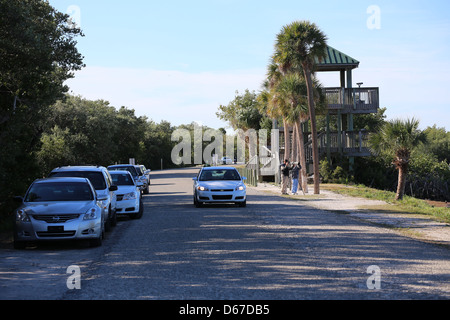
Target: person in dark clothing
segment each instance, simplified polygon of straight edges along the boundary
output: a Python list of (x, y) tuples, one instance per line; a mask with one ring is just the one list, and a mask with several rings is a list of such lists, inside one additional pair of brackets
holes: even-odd
[(282, 189), (281, 194), (287, 194), (287, 189), (289, 182), (289, 172), (291, 169), (291, 167), (289, 165), (289, 161), (287, 158), (281, 166), (282, 187)]
[(297, 192), (299, 184), (299, 175), (301, 167), (297, 162), (294, 162), (292, 170), (292, 193), (293, 195), (297, 195)]

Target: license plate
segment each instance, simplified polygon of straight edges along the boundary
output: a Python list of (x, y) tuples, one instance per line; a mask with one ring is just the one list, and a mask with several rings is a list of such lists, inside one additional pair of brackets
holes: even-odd
[(60, 232), (64, 232), (64, 226), (48, 226), (48, 230), (46, 231), (51, 232), (57, 233)]

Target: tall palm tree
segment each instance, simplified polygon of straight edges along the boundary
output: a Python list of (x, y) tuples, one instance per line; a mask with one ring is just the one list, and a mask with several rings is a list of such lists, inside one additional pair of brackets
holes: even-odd
[(284, 149), (285, 159), (290, 153), (291, 145), (290, 141), (289, 132), (289, 122), (287, 118), (286, 119), (285, 108), (286, 102), (283, 96), (279, 92), (278, 87), (283, 78), (283, 75), (279, 68), (277, 64), (272, 60), (267, 69), (267, 81), (266, 86), (269, 91), (268, 114), (272, 119), (281, 117), (283, 122), (284, 134)]
[(303, 72), (306, 82), (308, 95), (308, 106), (311, 123), (314, 173), (314, 193), (319, 195), (320, 191), (319, 168), (318, 139), (317, 134), (315, 106), (314, 99), (312, 75), (316, 57), (320, 61), (326, 57), (327, 38), (324, 34), (315, 24), (308, 21), (296, 21), (284, 27), (278, 35), (275, 47), (274, 61), (279, 65), (281, 71), (284, 73), (291, 71)]
[(277, 89), (279, 93), (285, 100), (287, 102), (285, 106), (287, 110), (284, 111), (286, 118), (286, 120), (294, 126), (294, 141), (297, 152), (292, 159), (295, 161), (299, 161), (301, 165), (301, 181), (303, 190), (307, 193), (306, 160), (304, 145), (304, 139), (301, 127), (301, 123), (305, 121), (309, 118), (306, 96), (306, 84), (303, 76), (297, 73), (288, 73), (281, 79)]
[(393, 163), (398, 171), (398, 183), (397, 187), (396, 200), (400, 200), (403, 199), (406, 182), (406, 178), (409, 166), (411, 153), (412, 149), (420, 143), (425, 141), (425, 135), (418, 129), (419, 125), (419, 121), (413, 118), (404, 121), (399, 119), (393, 120), (385, 123), (381, 130), (370, 137), (369, 142), (371, 148), (374, 152), (388, 155), (393, 157)]

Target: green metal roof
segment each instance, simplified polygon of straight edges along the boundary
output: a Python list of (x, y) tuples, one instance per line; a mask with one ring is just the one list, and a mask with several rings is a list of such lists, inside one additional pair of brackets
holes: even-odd
[(323, 61), (319, 61), (316, 57), (315, 61), (316, 65), (316, 71), (336, 71), (341, 70), (358, 68), (360, 62), (353, 58), (337, 50), (332, 47), (328, 46), (327, 49), (327, 55)]

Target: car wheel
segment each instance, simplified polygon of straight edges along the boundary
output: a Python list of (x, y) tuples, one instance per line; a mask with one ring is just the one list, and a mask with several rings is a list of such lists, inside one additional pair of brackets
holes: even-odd
[(111, 231), (112, 227), (111, 222), (111, 208), (109, 208), (108, 213), (105, 224), (105, 231), (107, 232)]
[(112, 216), (111, 217), (111, 226), (114, 227), (117, 225), (117, 217), (116, 210), (114, 210), (114, 212)]
[(15, 239), (13, 245), (14, 249), (16, 249), (21, 250), (26, 248), (26, 244), (28, 244), (24, 241), (15, 241)]
[(244, 202), (240, 202), (238, 203), (239, 207), (246, 207), (246, 199)]
[(150, 193), (149, 186), (148, 184), (147, 186), (143, 191), (144, 194), (149, 194)]
[(142, 218), (144, 209), (144, 207), (142, 199), (141, 198), (139, 205), (139, 210), (137, 214), (136, 219), (138, 219)]
[(102, 234), (100, 237), (95, 239), (91, 239), (89, 242), (90, 247), (98, 247), (102, 245)]
[(194, 205), (198, 208), (202, 206), (202, 203), (198, 201), (196, 193), (194, 195)]

